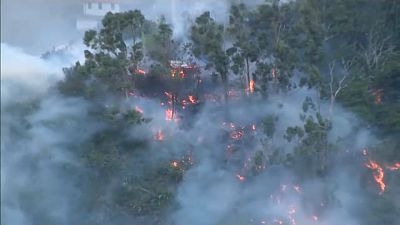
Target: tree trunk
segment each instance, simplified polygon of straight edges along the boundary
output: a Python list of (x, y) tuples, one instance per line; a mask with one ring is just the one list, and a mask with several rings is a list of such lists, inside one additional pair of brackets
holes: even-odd
[(247, 80), (247, 89), (248, 87), (250, 92), (250, 77), (249, 64), (249, 60), (247, 56), (245, 60), (246, 62), (246, 66)]

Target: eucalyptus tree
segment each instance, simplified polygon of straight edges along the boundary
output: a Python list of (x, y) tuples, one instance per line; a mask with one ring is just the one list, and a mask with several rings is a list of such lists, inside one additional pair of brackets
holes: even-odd
[(220, 76), (224, 86), (225, 92), (225, 98), (227, 101), (228, 89), (229, 58), (225, 50), (224, 45), (224, 32), (225, 30), (223, 25), (217, 23), (211, 16), (210, 12), (205, 12), (195, 19), (195, 23), (194, 23), (191, 28), (192, 52), (195, 57), (206, 62), (206, 69), (213, 68), (218, 74)]

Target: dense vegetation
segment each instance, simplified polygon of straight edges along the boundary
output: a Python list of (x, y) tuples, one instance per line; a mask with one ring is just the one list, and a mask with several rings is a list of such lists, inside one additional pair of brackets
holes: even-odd
[[(128, 109), (123, 110), (117, 105), (138, 89), (135, 79), (135, 71), (145, 66), (149, 68), (146, 75), (154, 79), (164, 76), (172, 82), (177, 78), (170, 77), (169, 60), (184, 60), (204, 65), (201, 73), (209, 77), (213, 84), (223, 90), (224, 104), (229, 104), (229, 89), (239, 85), (235, 80), (245, 81), (245, 89), (255, 82), (254, 95), (264, 99), (301, 88), (315, 90), (318, 100), (308, 97), (304, 99), (301, 116), (303, 124), (290, 126), (285, 129), (284, 140), (296, 146), (290, 154), (280, 148), (256, 150), (253, 156), (252, 170), (246, 177), (258, 177), (265, 165), (281, 165), (294, 172), (300, 180), (323, 179), (330, 174), (343, 145), (329, 140), (328, 135), (332, 128), (332, 120), (343, 108), (356, 114), (363, 122), (360, 129), (370, 126), (381, 141), (370, 147), (369, 152), (376, 160), (390, 164), (400, 160), (400, 52), (400, 3), (395, 0), (300, 0), (280, 5), (275, 1), (252, 8), (242, 4), (231, 5), (228, 23), (220, 24), (206, 11), (195, 19), (188, 33), (188, 40), (173, 37), (173, 29), (162, 16), (158, 22), (148, 21), (139, 10), (113, 14), (109, 13), (104, 17), (101, 30), (86, 31), (83, 41), (88, 48), (85, 52), (85, 62), (77, 62), (75, 66), (65, 69), (66, 78), (57, 86), (63, 96), (84, 98), (90, 105), (90, 117), (101, 123), (103, 127), (87, 140), (71, 147), (87, 170), (79, 175), (86, 178), (80, 188), (86, 193), (84, 211), (101, 208), (104, 212), (117, 212), (127, 217), (148, 216), (155, 223), (165, 224), (163, 214), (177, 207), (174, 197), (186, 171), (192, 166), (186, 151), (182, 155), (158, 156), (154, 149), (162, 149), (171, 143), (152, 141), (132, 135), (132, 129), (152, 123), (152, 119), (137, 110)], [(376, 190), (365, 193), (365, 198), (377, 203), (360, 210), (365, 214), (362, 224), (389, 224), (400, 210), (391, 200), (399, 193), (394, 186), (393, 191), (382, 197), (377, 197)], [(266, 114), (261, 124), (265, 139), (272, 139), (276, 133), (276, 125), (279, 115)], [(340, 204), (327, 192), (326, 205)], [(104, 106), (105, 98), (114, 98), (115, 105)], [(171, 161), (178, 159), (179, 166), (171, 165)], [(392, 184), (399, 180), (399, 176), (392, 178)], [(185, 142), (185, 148), (196, 148)], [(321, 110), (322, 105), (327, 105), (327, 110)], [(263, 148), (272, 148), (266, 143)]]

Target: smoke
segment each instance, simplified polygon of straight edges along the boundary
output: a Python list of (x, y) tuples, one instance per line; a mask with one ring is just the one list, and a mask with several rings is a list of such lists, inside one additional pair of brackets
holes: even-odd
[(74, 176), (79, 176), (83, 171), (71, 149), (71, 145), (82, 143), (97, 129), (95, 123), (85, 116), (89, 106), (80, 99), (71, 99), (60, 97), (53, 89), (57, 81), (61, 80), (63, 76), (60, 65), (49, 63), (39, 58), (25, 53), (20, 49), (12, 47), (2, 43), (1, 60), (1, 125), (1, 138), (2, 168), (1, 172), (2, 198), (2, 224), (71, 224), (79, 207), (81, 191), (76, 187)]
[[(29, 225), (42, 224), (166, 224), (182, 225), (269, 224), (334, 224), (357, 225), (363, 224), (362, 212), (366, 211), (366, 191), (361, 184), (363, 176), (362, 149), (377, 142), (371, 130), (365, 128), (355, 115), (336, 105), (333, 116), (329, 114), (327, 102), (320, 102), (319, 109), (323, 117), (332, 119), (332, 128), (328, 133), (328, 140), (336, 146), (326, 162), (331, 168), (330, 172), (321, 177), (309, 174), (313, 163), (306, 158), (301, 163), (287, 159), (296, 155), (301, 140), (286, 141), (285, 135), (288, 127), (304, 126), (304, 116), (311, 116), (315, 121), (318, 109), (305, 112), (303, 108), (304, 99), (309, 96), (316, 104), (318, 98), (315, 90), (298, 88), (288, 92), (270, 96), (268, 100), (255, 96), (247, 96), (229, 101), (228, 106), (221, 102), (213, 103), (205, 98), (200, 99), (195, 111), (181, 115), (179, 122), (165, 120), (165, 105), (160, 105), (160, 100), (136, 96), (129, 99), (105, 94), (104, 98), (93, 103), (81, 98), (64, 97), (57, 90), (57, 83), (64, 78), (61, 68), (70, 65), (76, 60), (82, 60), (82, 46), (75, 46), (64, 49), (67, 54), (43, 59), (2, 43), (1, 60), (1, 113), (1, 153), (2, 223), (7, 224)], [(151, 182), (152, 177), (148, 178), (149, 170), (176, 160), (181, 168), (181, 157), (190, 153), (190, 165), (182, 169), (183, 179), (172, 187), (160, 186), (155, 189), (168, 189), (174, 196), (171, 206), (163, 210), (158, 221), (152, 213), (147, 216), (130, 214), (114, 201), (119, 190), (124, 188), (130, 190), (140, 184), (139, 178)], [(148, 18), (156, 18), (161, 14), (166, 14), (174, 27), (174, 34), (178, 37), (184, 36), (191, 19), (208, 9), (218, 21), (225, 23), (231, 1), (176, 1), (135, 2)], [(117, 170), (107, 182), (91, 184), (92, 180), (101, 180), (101, 176), (88, 166), (83, 154), (89, 152), (93, 158), (102, 157), (95, 153), (103, 149), (93, 149), (86, 144), (98, 133), (107, 129), (122, 136), (117, 138), (129, 140), (127, 149), (135, 149), (125, 158), (116, 158)], [(142, 110), (145, 118), (151, 118), (150, 122), (131, 127), (121, 133), (92, 114), (100, 106), (110, 110), (116, 108), (122, 112), (128, 112), (138, 107)], [(265, 134), (265, 117), (272, 118), (274, 132), (269, 136)], [(120, 139), (105, 144), (106, 150), (113, 151), (112, 144)], [(161, 131), (164, 136), (162, 140), (155, 140), (154, 135)], [(146, 195), (155, 195), (145, 188), (139, 189)], [(114, 166), (110, 153), (105, 161)], [(129, 201), (132, 196), (126, 195), (123, 200)], [(109, 164), (96, 166), (108, 169)], [(387, 224), (394, 224), (390, 217)], [(47, 19), (44, 15), (39, 21)]]
[[(343, 167), (359, 170), (360, 163), (356, 160), (358, 168), (339, 161), (340, 159), (331, 159), (332, 163), (336, 165), (333, 173), (322, 179), (314, 178), (300, 181), (295, 171), (290, 170), (281, 165), (277, 165), (271, 160), (267, 160), (260, 170), (258, 175), (253, 175), (252, 168), (254, 163), (256, 151), (261, 150), (265, 156), (272, 156), (274, 147), (284, 153), (293, 153), (293, 145), (289, 144), (282, 138), (287, 127), (302, 124), (299, 116), (302, 112), (302, 101), (305, 97), (316, 96), (313, 91), (301, 89), (287, 94), (273, 96), (267, 101), (254, 99), (250, 101), (242, 101), (230, 103), (230, 119), (238, 126), (242, 124), (260, 124), (265, 115), (276, 114), (276, 131), (273, 137), (267, 140), (270, 144), (263, 148), (259, 141), (263, 139), (262, 128), (257, 128), (253, 144), (247, 141), (239, 150), (226, 157), (227, 142), (221, 142), (220, 127), (224, 120), (221, 108), (205, 107), (200, 115), (196, 120), (196, 125), (190, 131), (189, 137), (201, 137), (199, 142), (195, 144), (194, 158), (196, 163), (185, 175), (184, 180), (178, 190), (177, 201), (179, 206), (177, 211), (172, 214), (173, 224), (204, 224), (208, 225), (233, 224), (345, 224), (353, 225), (361, 224), (353, 215), (354, 209), (361, 207), (356, 202), (362, 191), (358, 180), (352, 179), (356, 174), (349, 175)], [(341, 149), (351, 148), (349, 153), (343, 153), (351, 158), (355, 155), (360, 155), (360, 146), (366, 146), (367, 142), (364, 131), (357, 132), (352, 128), (357, 125), (353, 115), (342, 110), (336, 110), (344, 113), (337, 113), (333, 122), (334, 129), (330, 132), (332, 139), (357, 139), (349, 145), (339, 144)], [(326, 199), (327, 193), (332, 199)], [(321, 107), (327, 109), (327, 104)], [(341, 125), (346, 123), (349, 127)], [(347, 130), (352, 130), (352, 135)]]

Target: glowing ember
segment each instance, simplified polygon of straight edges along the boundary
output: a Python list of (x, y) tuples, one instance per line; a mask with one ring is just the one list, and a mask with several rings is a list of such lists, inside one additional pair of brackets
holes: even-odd
[(165, 113), (166, 113), (165, 119), (168, 121), (171, 121), (173, 118), (173, 113), (172, 109), (166, 109)]
[(256, 125), (254, 123), (251, 128), (254, 132), (256, 129)]
[(196, 104), (197, 102), (194, 96), (190, 95), (188, 98), (189, 100), (192, 104)]
[(176, 71), (175, 70), (171, 70), (171, 76), (174, 77), (175, 77)]
[(372, 94), (375, 98), (375, 104), (380, 105), (378, 104), (382, 104), (383, 89), (377, 89), (379, 90), (375, 90)]
[(143, 108), (142, 110), (141, 108), (136, 106), (135, 109), (136, 112), (140, 112), (138, 113), (144, 114)]
[(163, 141), (165, 137), (164, 133), (160, 130), (154, 135), (154, 139), (157, 141)]
[(171, 167), (174, 168), (178, 168), (179, 165), (177, 161), (173, 160), (171, 163)]
[(235, 140), (239, 140), (243, 137), (244, 133), (242, 130), (238, 130), (240, 131), (233, 131), (230, 135), (231, 138)]
[(254, 80), (250, 80), (249, 85), (249, 89), (250, 93), (253, 93), (254, 91), (254, 87), (255, 85)]
[(371, 160), (365, 164), (366, 167), (372, 169), (370, 170), (374, 170), (374, 172), (373, 176), (376, 182), (379, 186), (380, 190), (380, 194), (382, 194), (385, 190), (386, 184), (385, 186), (384, 179), (384, 171), (380, 165), (375, 162)]
[(246, 178), (243, 176), (239, 174), (236, 174), (236, 178), (237, 177), (239, 181), (244, 181)]
[(141, 75), (145, 75), (146, 73), (144, 70), (140, 69), (136, 69), (135, 72), (135, 74)]
[(386, 168), (392, 171), (396, 170), (400, 170), (400, 162), (398, 162), (393, 165), (387, 165)]
[(169, 92), (164, 92), (167, 97), (171, 99), (173, 98), (173, 94)]
[(179, 74), (181, 79), (185, 78), (186, 76), (186, 75), (182, 69)]
[(275, 68), (272, 68), (271, 75), (272, 73), (272, 78), (274, 78), (275, 80), (276, 76), (276, 72)]

